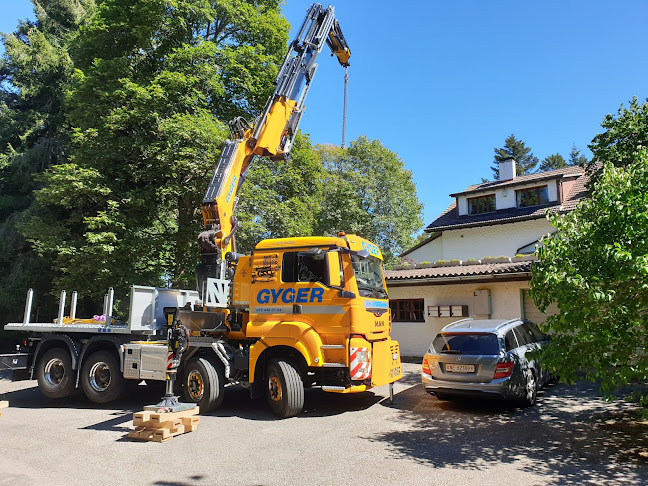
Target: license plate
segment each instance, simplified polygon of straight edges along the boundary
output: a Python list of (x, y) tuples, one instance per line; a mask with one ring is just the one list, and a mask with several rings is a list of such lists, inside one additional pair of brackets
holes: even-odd
[(459, 373), (473, 373), (475, 370), (475, 365), (469, 364), (471, 365), (465, 364), (446, 364), (444, 369), (448, 372)]

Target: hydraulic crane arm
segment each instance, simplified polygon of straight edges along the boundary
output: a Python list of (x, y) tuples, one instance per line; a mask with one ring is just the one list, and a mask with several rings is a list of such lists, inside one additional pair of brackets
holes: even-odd
[(233, 140), (227, 141), (201, 206), (205, 230), (198, 237), (199, 245), (203, 251), (203, 263), (197, 269), (197, 280), (201, 291), (205, 277), (226, 278), (225, 258), (228, 252), (235, 252), (234, 237), (238, 222), (233, 216), (238, 192), (250, 164), (255, 156), (267, 156), (274, 160), (282, 160), (288, 156), (304, 109), (304, 102), (317, 68), (315, 61), (326, 42), (342, 66), (349, 66), (350, 51), (334, 15), (334, 7), (325, 8), (319, 4), (314, 4), (309, 9), (296, 37), (291, 43), (275, 81), (276, 89), (268, 101), (264, 111), (254, 126), (250, 127), (240, 118), (230, 122)]

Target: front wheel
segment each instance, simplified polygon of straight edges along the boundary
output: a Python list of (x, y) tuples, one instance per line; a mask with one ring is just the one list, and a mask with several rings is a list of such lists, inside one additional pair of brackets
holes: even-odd
[(75, 390), (75, 379), (70, 354), (65, 350), (61, 348), (54, 348), (49, 350), (43, 355), (38, 364), (37, 371), (37, 379), (39, 388), (44, 395), (49, 398), (60, 398), (68, 396)]
[(105, 350), (101, 350), (93, 353), (86, 359), (82, 367), (81, 378), (81, 385), (86, 396), (92, 401), (96, 403), (106, 403), (114, 400), (120, 397), (126, 385), (126, 381), (120, 372), (119, 361), (115, 354)]
[(299, 414), (303, 408), (304, 402), (304, 386), (301, 376), (298, 371), (290, 362), (276, 359), (270, 362), (267, 368), (267, 397), (270, 408), (273, 413), (280, 418), (286, 418), (295, 416)]
[(224, 396), (224, 386), (225, 378), (222, 366), (215, 365), (209, 360), (203, 357), (192, 358), (185, 367), (183, 375), (183, 383), (184, 395), (187, 400), (198, 405), (201, 413), (206, 413), (219, 407), (222, 403)]

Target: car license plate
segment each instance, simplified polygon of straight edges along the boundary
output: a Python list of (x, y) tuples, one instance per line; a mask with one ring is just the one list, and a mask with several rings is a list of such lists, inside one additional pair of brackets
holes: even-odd
[(475, 365), (469, 364), (471, 365), (465, 364), (446, 364), (444, 369), (448, 372), (459, 373), (473, 373), (475, 370)]

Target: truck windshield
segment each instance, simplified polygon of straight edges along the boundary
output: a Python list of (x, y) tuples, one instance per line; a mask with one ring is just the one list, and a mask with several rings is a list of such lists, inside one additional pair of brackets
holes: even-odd
[(351, 255), (353, 270), (356, 278), (359, 292), (361, 296), (366, 297), (387, 298), (387, 293), (384, 284), (382, 265), (381, 261), (377, 258), (371, 256), (367, 258), (361, 258), (356, 255)]

